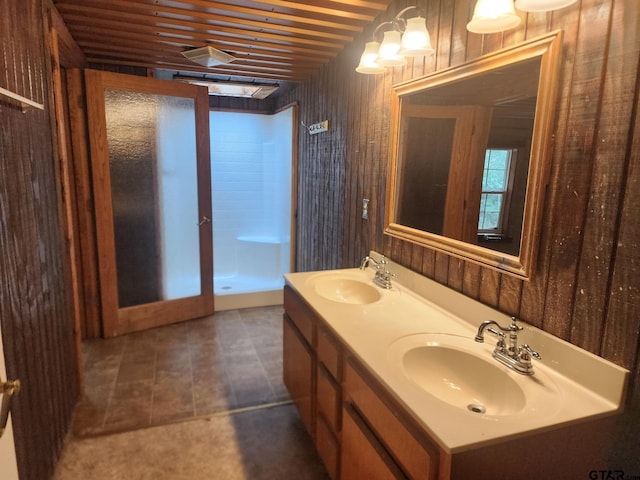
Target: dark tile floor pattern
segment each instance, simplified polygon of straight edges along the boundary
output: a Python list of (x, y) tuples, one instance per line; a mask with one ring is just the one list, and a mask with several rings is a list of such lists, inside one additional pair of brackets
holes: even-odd
[(282, 382), (282, 306), (218, 312), (213, 316), (118, 337), (85, 342), (83, 346), (85, 369), (85, 395), (77, 407), (73, 427), (74, 436), (83, 437), (106, 433), (133, 430), (248, 407), (288, 401), (289, 396)]
[(195, 418), (185, 421), (124, 432), (83, 438), (71, 438), (67, 443), (52, 480), (291, 480), (330, 480), (293, 405), (287, 404), (281, 406), (252, 410), (234, 414)]

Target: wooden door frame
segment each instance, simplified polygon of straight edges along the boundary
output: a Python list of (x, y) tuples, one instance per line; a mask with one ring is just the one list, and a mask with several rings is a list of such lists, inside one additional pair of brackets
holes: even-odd
[(291, 147), (291, 199), (290, 222), (290, 268), (291, 272), (297, 272), (297, 257), (296, 253), (297, 243), (297, 209), (298, 169), (298, 146), (299, 124), (299, 105), (297, 101), (283, 106), (275, 111), (274, 114), (277, 114), (291, 108), (292, 110)]
[(105, 89), (112, 88), (144, 93), (193, 98), (195, 102), (198, 175), (198, 203), (199, 215), (211, 218), (211, 208), (209, 122), (208, 94), (206, 89), (189, 84), (94, 70), (85, 70), (87, 104), (95, 209), (103, 331), (103, 336), (108, 337), (198, 317), (213, 313), (213, 251), (211, 223), (204, 225), (200, 232), (201, 278), (201, 295), (174, 300), (156, 302), (124, 308), (118, 306), (117, 274), (115, 256), (115, 245), (109, 159), (106, 133), (104, 94)]
[(55, 126), (52, 130), (55, 136), (59, 167), (59, 179), (61, 186), (61, 217), (67, 246), (69, 282), (72, 288), (69, 294), (73, 313), (73, 332), (78, 376), (77, 380), (78, 392), (82, 391), (84, 384), (81, 349), (82, 333), (86, 316), (85, 307), (86, 299), (83, 278), (83, 268), (80, 245), (81, 239), (78, 222), (78, 206), (74, 178), (76, 174), (72, 142), (71, 113), (69, 98), (67, 94), (66, 69), (85, 66), (86, 58), (71, 36), (58, 12), (52, 4), (46, 8), (46, 37), (49, 41), (49, 50), (51, 63), (52, 83)]

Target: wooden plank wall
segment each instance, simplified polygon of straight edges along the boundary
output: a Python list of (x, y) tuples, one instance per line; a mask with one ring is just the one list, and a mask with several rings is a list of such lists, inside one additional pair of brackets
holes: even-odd
[(0, 312), (8, 377), (21, 379), (22, 389), (15, 399), (12, 414), (20, 478), (43, 480), (50, 478), (68, 429), (77, 394), (75, 353), (68, 256), (64, 237), (59, 172), (55, 142), (51, 69), (48, 50), (45, 44), (45, 12), (42, 0), (10, 0), (3, 2), (0, 20), (0, 85), (46, 106), (44, 111), (30, 109), (24, 113), (16, 104), (0, 98)]
[[(640, 255), (639, 251), (640, 225), (640, 129), (638, 119), (640, 28), (640, 3), (635, 0), (583, 0), (571, 6), (551, 13), (521, 14), (523, 25), (509, 32), (481, 36), (466, 31), (475, 0), (423, 0), (412, 3), (395, 1), (380, 21), (390, 18), (407, 5), (418, 5), (426, 10), (427, 22), (436, 54), (379, 76), (354, 73), (364, 42), (369, 40), (376, 23), (324, 70), (281, 99), (281, 104), (299, 100), (301, 119), (309, 124), (328, 119), (331, 132), (310, 136), (301, 129), (299, 144), (298, 246), (297, 257), (299, 271), (352, 267), (371, 249), (381, 252), (398, 262), (459, 291), (632, 370), (628, 414), (623, 421), (637, 429), (640, 398)], [(384, 199), (388, 145), (389, 100), (393, 84), (446, 68), (559, 28), (565, 32), (550, 186), (545, 207), (539, 257), (532, 282), (525, 282), (456, 258), (383, 235)], [(361, 198), (369, 198), (369, 220), (360, 219)], [(619, 433), (619, 443), (624, 443), (633, 427)]]

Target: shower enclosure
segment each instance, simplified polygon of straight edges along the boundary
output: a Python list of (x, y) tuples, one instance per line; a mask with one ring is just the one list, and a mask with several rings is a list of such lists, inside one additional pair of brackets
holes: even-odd
[(214, 282), (217, 309), (225, 309), (225, 297), (233, 296), (237, 301), (227, 308), (235, 308), (280, 303), (284, 274), (291, 270), (292, 129), (294, 109), (290, 108), (273, 115), (210, 111), (211, 167), (213, 207)]

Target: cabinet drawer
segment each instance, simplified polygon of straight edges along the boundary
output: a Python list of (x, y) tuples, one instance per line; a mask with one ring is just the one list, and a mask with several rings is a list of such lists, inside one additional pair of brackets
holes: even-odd
[(317, 374), (317, 408), (319, 413), (325, 418), (333, 432), (336, 433), (340, 431), (340, 394), (339, 387), (324, 366), (318, 363)]
[(334, 338), (325, 328), (318, 328), (317, 351), (317, 356), (319, 361), (323, 363), (334, 379), (340, 381), (341, 377), (341, 352), (336, 340)]
[(437, 459), (432, 459), (430, 454), (410, 431), (414, 430), (407, 422), (400, 419), (398, 415), (399, 408), (390, 407), (390, 404), (381, 399), (382, 388), (374, 389), (375, 382), (365, 380), (366, 373), (351, 361), (346, 363), (344, 385), (345, 395), (351, 399), (366, 421), (377, 435), (408, 476), (413, 479), (434, 479), (437, 465)]
[(316, 423), (316, 448), (325, 465), (330, 477), (335, 480), (338, 475), (339, 459), (339, 446), (335, 436), (331, 429), (324, 420), (323, 416), (318, 416)]
[(315, 346), (314, 338), (315, 316), (314, 312), (306, 304), (290, 287), (286, 286), (284, 288), (284, 308), (296, 327), (302, 334), (305, 339), (311, 346)]
[(342, 455), (340, 474), (342, 480), (406, 480), (406, 478), (394, 463), (385, 450), (352, 407), (347, 405), (343, 410)]

